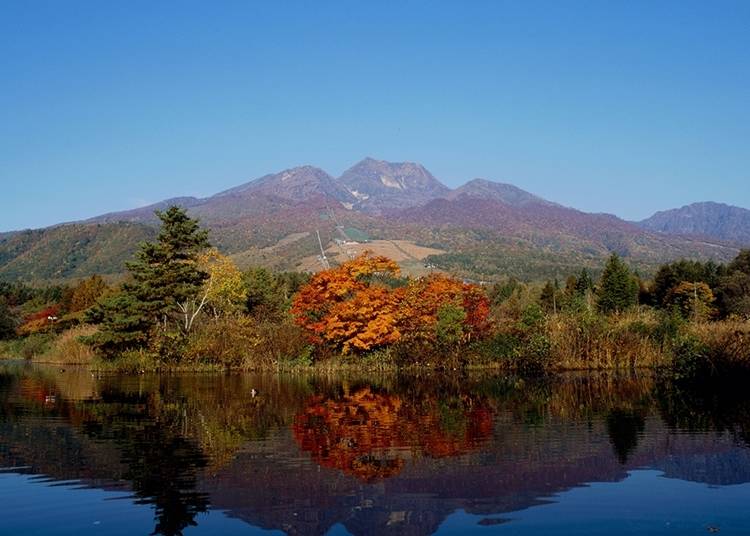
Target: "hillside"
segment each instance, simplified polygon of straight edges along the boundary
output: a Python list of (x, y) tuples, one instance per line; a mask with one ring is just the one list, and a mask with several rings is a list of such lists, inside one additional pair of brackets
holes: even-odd
[(104, 275), (120, 273), (123, 269), (124, 262), (129, 259), (140, 242), (153, 239), (156, 234), (156, 228), (140, 224), (122, 223), (110, 224), (70, 224), (38, 230), (30, 230), (13, 233), (0, 237), (0, 279), (36, 281), (43, 280), (62, 280), (87, 276), (96, 273)]
[(511, 184), (501, 183), (491, 181), (477, 178), (450, 192), (446, 197), (449, 199), (454, 199), (464, 196), (499, 201), (509, 205), (518, 207), (532, 205), (537, 205), (554, 206), (555, 204), (535, 195), (529, 193)]
[(210, 241), (242, 266), (260, 265), (278, 269), (319, 269), (317, 232), (334, 263), (347, 255), (340, 243), (371, 240), (386, 249), (398, 243), (402, 251), (420, 251), (407, 259), (412, 273), (419, 273), (427, 264), (471, 278), (493, 279), (509, 275), (525, 279), (561, 276), (586, 266), (596, 270), (611, 252), (617, 252), (646, 275), (661, 263), (681, 257), (726, 261), (736, 256), (736, 237), (750, 236), (750, 227), (735, 210), (714, 226), (724, 233), (718, 238), (706, 238), (709, 232), (688, 231), (694, 236), (672, 235), (660, 228), (655, 233), (646, 223), (634, 224), (606, 214), (592, 214), (565, 207), (510, 185), (477, 178), (452, 191), (423, 167), (414, 163), (391, 163), (367, 158), (345, 171), (338, 179), (313, 166), (301, 166), (264, 176), (206, 198), (177, 197), (147, 207), (99, 216), (83, 222), (41, 229), (0, 234), (0, 277), (5, 279), (44, 280), (74, 278), (97, 272), (107, 274), (119, 272), (140, 241), (155, 235), (155, 211), (177, 203), (210, 229)]
[(686, 235), (701, 236), (734, 242), (744, 245), (750, 245), (750, 210), (720, 203), (704, 202), (684, 206), (680, 208), (658, 212), (637, 224), (641, 227), (656, 232), (674, 235)]

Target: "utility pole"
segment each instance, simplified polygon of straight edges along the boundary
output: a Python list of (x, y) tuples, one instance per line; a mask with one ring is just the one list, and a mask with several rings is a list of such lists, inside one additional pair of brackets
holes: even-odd
[(330, 269), (330, 265), (328, 260), (325, 254), (324, 248), (323, 248), (319, 230), (316, 229), (317, 240), (318, 240), (319, 245), (321, 254), (320, 257), (321, 264), (322, 264), (324, 269), (326, 270)]

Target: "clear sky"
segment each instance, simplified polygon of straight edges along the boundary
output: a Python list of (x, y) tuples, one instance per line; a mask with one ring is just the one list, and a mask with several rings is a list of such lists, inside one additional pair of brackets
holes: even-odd
[(706, 199), (750, 207), (750, 1), (481, 1), (252, 1), (222, 2), (5, 0), (0, 6), (0, 230), (37, 227), (137, 206), (180, 195), (205, 196), (268, 173), (301, 164), (318, 165), (335, 176), (365, 156), (394, 161), (418, 161), (451, 187), (477, 176), (511, 183), (565, 205), (639, 220), (656, 211)]

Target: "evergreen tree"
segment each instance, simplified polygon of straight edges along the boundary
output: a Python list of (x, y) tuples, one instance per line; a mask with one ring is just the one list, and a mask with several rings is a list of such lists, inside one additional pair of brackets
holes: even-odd
[(598, 296), (598, 306), (601, 312), (607, 313), (622, 311), (636, 304), (639, 288), (636, 280), (628, 268), (615, 252), (610, 257), (603, 272), (599, 283)]
[(121, 292), (103, 301), (87, 315), (87, 319), (101, 324), (100, 330), (86, 341), (109, 355), (128, 349), (142, 347), (149, 342), (151, 333), (158, 327), (164, 334), (177, 328), (177, 332), (187, 332), (200, 309), (197, 303), (208, 274), (198, 266), (199, 255), (209, 247), (206, 230), (201, 230), (196, 220), (189, 218), (183, 209), (173, 206), (164, 212), (156, 212), (162, 224), (156, 243), (144, 243), (133, 261), (126, 264), (132, 278), (122, 286)]
[(556, 279), (554, 284), (548, 280), (542, 290), (540, 298), (540, 304), (545, 311), (546, 312), (552, 312), (556, 313), (558, 308), (558, 283)]
[(0, 340), (8, 339), (15, 336), (16, 323), (16, 319), (4, 296), (0, 296)]
[(577, 292), (580, 296), (586, 296), (586, 294), (594, 289), (594, 283), (592, 278), (588, 270), (584, 268), (576, 279), (576, 283), (575, 287)]
[(126, 292), (119, 292), (107, 297), (90, 309), (86, 311), (85, 318), (87, 322), (99, 325), (99, 329), (95, 334), (83, 338), (84, 343), (91, 345), (107, 357), (114, 357), (124, 351), (143, 347), (148, 343), (151, 330), (153, 329), (153, 321), (143, 314), (142, 304), (137, 301), (133, 295)]
[(168, 321), (176, 316), (185, 316), (188, 303), (197, 295), (208, 275), (205, 271), (199, 269), (197, 263), (199, 254), (210, 247), (207, 230), (201, 230), (197, 221), (188, 217), (184, 209), (172, 205), (166, 212), (155, 212), (163, 224), (156, 242), (143, 244), (134, 261), (127, 263), (128, 270), (134, 280), (124, 285), (125, 292), (132, 295), (139, 303), (144, 313), (152, 318), (166, 329)]
[(718, 304), (722, 316), (736, 315), (741, 317), (750, 318), (750, 250), (743, 250), (739, 254), (727, 267), (726, 274), (720, 280), (718, 287)]

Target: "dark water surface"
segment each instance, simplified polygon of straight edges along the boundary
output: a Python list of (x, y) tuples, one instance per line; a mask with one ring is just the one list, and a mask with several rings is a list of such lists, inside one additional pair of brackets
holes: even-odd
[(92, 376), (90, 372), (4, 363), (0, 371), (0, 534), (74, 534), (374, 534), (750, 534), (750, 394), (743, 384), (699, 389), (658, 382), (650, 376), (605, 376), (573, 375), (536, 381), (477, 375), (368, 376), (232, 375)]

